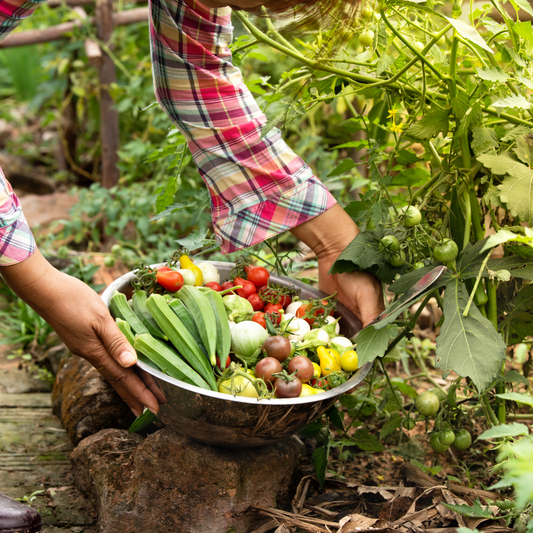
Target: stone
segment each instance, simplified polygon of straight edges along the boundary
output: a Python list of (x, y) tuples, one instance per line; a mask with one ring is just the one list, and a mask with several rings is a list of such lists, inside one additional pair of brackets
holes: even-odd
[(52, 393), (52, 408), (55, 415), (60, 419), (72, 442), (77, 445), (81, 440), (106, 428), (116, 428), (123, 429), (128, 428), (135, 419), (135, 417), (127, 405), (109, 383), (86, 361), (80, 357), (72, 355), (63, 360), (57, 375)]
[(167, 427), (144, 438), (114, 429), (104, 430), (83, 440), (71, 455), (77, 489), (92, 499), (99, 517), (100, 533), (115, 533), (122, 530), (131, 533), (167, 533), (171, 531), (183, 533), (206, 533), (231, 531), (243, 533), (262, 520), (254, 506), (280, 507), (289, 502), (295, 487), (294, 478), (306, 450), (297, 436), (265, 447), (242, 449), (219, 448), (188, 440)]

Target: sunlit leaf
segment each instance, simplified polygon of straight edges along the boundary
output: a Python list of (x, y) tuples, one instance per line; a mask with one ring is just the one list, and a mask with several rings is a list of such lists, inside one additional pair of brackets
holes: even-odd
[(521, 423), (512, 422), (514, 423), (504, 424), (494, 426), (488, 430), (479, 435), (478, 440), (486, 440), (494, 438), (510, 437), (514, 437), (524, 435), (528, 435), (529, 431), (528, 427)]

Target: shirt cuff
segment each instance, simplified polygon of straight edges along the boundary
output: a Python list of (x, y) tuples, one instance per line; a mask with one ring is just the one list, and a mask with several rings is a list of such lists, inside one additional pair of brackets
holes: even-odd
[(259, 243), (302, 224), (328, 210), (336, 204), (336, 200), (322, 183), (314, 176), (290, 190), (278, 195), (269, 197), (265, 200), (225, 218), (214, 220), (216, 241), (221, 247), (223, 253), (231, 253)]
[(28, 259), (35, 252), (36, 244), (32, 233), (23, 215), (12, 224), (6, 227), (0, 228), (0, 267), (13, 265)]

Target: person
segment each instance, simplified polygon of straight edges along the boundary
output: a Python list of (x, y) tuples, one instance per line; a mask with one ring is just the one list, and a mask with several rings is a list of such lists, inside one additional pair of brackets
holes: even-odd
[[(228, 48), (232, 38), (231, 8), (255, 11), (262, 6), (274, 11), (283, 11), (298, 5), (342, 5), (338, 0), (234, 0), (229, 4), (223, 0), (150, 0), (150, 38), (155, 93), (160, 105), (185, 136), (194, 159), (210, 193), (214, 232), (223, 252), (228, 253), (256, 244), (287, 230), (308, 245), (317, 254), (319, 270), (319, 287), (327, 293), (337, 292), (339, 300), (354, 312), (365, 326), (384, 309), (380, 282), (368, 273), (327, 274), (337, 257), (359, 232), (357, 227), (307, 165), (285, 144), (278, 129), (273, 129), (261, 139), (261, 131), (266, 119), (243, 81), (240, 71), (231, 62), (231, 54)], [(136, 354), (119, 330), (101, 299), (84, 283), (53, 268), (37, 249), (15, 194), (0, 169), (0, 272), (10, 287), (51, 325), (71, 352), (85, 358), (107, 379), (137, 416), (146, 407), (156, 413), (165, 399), (150, 377), (135, 368)], [(38, 7), (40, 0), (0, 0), (0, 40)], [(3, 526), (0, 513), (0, 533)]]

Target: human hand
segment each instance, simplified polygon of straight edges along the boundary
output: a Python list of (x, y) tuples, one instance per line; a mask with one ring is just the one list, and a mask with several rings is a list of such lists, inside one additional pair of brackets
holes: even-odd
[(148, 374), (133, 366), (137, 359), (136, 353), (116, 325), (103, 301), (92, 289), (78, 279), (58, 271), (49, 264), (38, 251), (28, 259), (13, 266), (3, 267), (0, 271), (6, 281), (16, 293), (50, 324), (71, 352), (82, 357), (99, 370), (103, 377), (109, 382), (138, 417), (146, 406), (156, 414), (159, 409), (159, 403), (165, 403), (165, 397)]
[(338, 256), (358, 234), (359, 230), (353, 221), (339, 205), (335, 204), (332, 208), (318, 216), (292, 229), (293, 234), (308, 245), (315, 253), (318, 259), (319, 271), (319, 288), (328, 294), (337, 293), (338, 300), (352, 311), (361, 321), (364, 327), (373, 321), (384, 309), (383, 297), (381, 284), (377, 278), (370, 273), (362, 272), (356, 272), (332, 275), (328, 273)]

